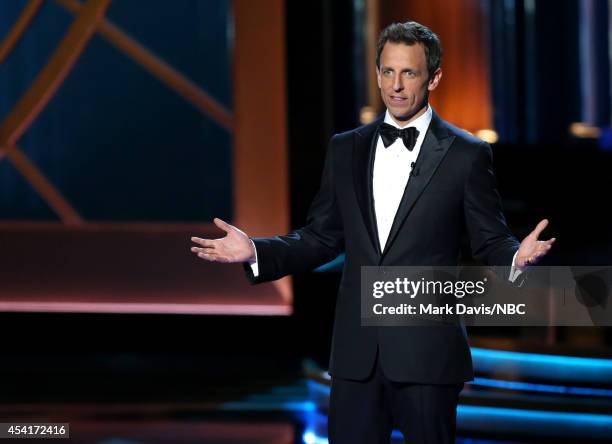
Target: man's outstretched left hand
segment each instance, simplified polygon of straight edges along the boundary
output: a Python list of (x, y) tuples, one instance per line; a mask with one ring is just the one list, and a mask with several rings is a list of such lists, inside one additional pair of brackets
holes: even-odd
[(533, 265), (540, 261), (548, 252), (552, 247), (556, 239), (555, 237), (545, 241), (537, 239), (548, 224), (548, 220), (545, 219), (540, 221), (534, 230), (529, 235), (525, 237), (521, 243), (515, 259), (515, 266), (521, 269), (525, 268), (530, 265)]

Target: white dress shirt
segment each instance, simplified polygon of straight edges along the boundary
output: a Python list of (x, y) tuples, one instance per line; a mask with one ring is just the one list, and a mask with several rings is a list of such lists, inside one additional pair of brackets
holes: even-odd
[(410, 123), (402, 127), (393, 120), (388, 110), (385, 114), (384, 122), (397, 128), (415, 127), (418, 132), (418, 136), (413, 150), (409, 151), (405, 146), (401, 138), (397, 138), (393, 144), (386, 148), (380, 135), (377, 142), (373, 172), (373, 195), (378, 234), (381, 251), (384, 250), (393, 222), (407, 185), (412, 168), (418, 156), (428, 128), (432, 118), (432, 108), (428, 106), (426, 112)]

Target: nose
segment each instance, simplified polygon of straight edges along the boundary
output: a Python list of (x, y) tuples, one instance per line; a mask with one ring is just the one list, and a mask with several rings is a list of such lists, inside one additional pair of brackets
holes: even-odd
[(402, 84), (400, 75), (396, 74), (394, 77), (393, 82), (393, 90), (396, 92), (400, 92), (402, 89), (403, 91), (403, 84)]

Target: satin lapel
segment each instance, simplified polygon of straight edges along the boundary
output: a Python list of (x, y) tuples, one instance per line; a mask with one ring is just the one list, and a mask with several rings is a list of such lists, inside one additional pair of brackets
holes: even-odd
[(353, 174), (354, 188), (361, 212), (362, 217), (366, 227), (373, 247), (379, 257), (381, 253), (378, 237), (373, 201), (372, 182), (373, 168), (377, 139), (377, 130), (378, 126), (383, 119), (380, 118), (370, 124), (358, 130), (354, 134), (353, 161)]
[(393, 222), (387, 242), (384, 249), (383, 256), (388, 252), (404, 222), (416, 201), (430, 181), (432, 177), (448, 150), (455, 137), (449, 134), (442, 120), (434, 113), (428, 130), (415, 165), (418, 173), (411, 177), (408, 182), (398, 209)]

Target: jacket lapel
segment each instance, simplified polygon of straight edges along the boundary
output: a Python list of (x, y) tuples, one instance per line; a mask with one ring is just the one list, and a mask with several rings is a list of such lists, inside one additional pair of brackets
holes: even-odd
[(434, 111), (431, 122), (415, 164), (415, 173), (410, 177), (406, 187), (401, 201), (393, 222), (385, 248), (382, 254), (384, 256), (388, 252), (411, 209), (429, 182), (448, 150), (454, 138), (448, 131), (443, 122)]
[(374, 249), (377, 255), (381, 256), (381, 251), (378, 236), (373, 200), (373, 191), (372, 184), (373, 166), (378, 135), (377, 127), (383, 120), (384, 115), (373, 122), (357, 130), (354, 134), (353, 159), (353, 175), (354, 187), (357, 199), (364, 222)]

